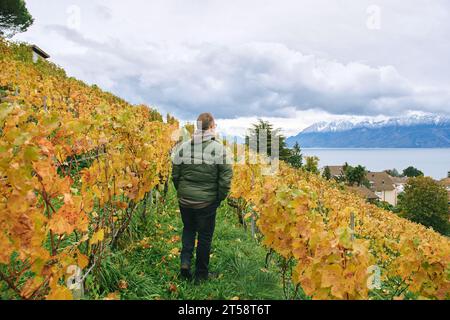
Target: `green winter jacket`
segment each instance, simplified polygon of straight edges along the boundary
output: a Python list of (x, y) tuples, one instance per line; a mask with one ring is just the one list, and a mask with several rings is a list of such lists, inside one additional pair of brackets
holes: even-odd
[(172, 173), (173, 181), (178, 194), (179, 199), (183, 198), (195, 201), (209, 202), (222, 201), (226, 198), (229, 192), (232, 176), (232, 167), (230, 159), (227, 154), (226, 149), (221, 142), (217, 141), (214, 136), (209, 135), (195, 137), (177, 147), (172, 155), (173, 166)]

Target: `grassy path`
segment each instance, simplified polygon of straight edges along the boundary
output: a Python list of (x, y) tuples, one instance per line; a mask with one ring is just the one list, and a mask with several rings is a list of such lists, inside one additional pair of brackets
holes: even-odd
[(173, 190), (169, 194), (164, 206), (159, 213), (151, 212), (144, 227), (139, 223), (133, 223), (129, 235), (136, 237), (127, 239), (126, 243), (131, 243), (112, 253), (105, 259), (99, 272), (93, 277), (88, 279), (87, 285), (90, 293), (89, 298), (101, 298), (112, 292), (120, 293), (120, 299), (261, 299), (284, 299), (279, 270), (274, 266), (264, 268), (267, 251), (262, 247), (238, 224), (236, 215), (229, 206), (224, 205), (218, 210), (215, 234), (213, 241), (210, 265), (210, 270), (220, 273), (218, 278), (198, 285), (180, 280), (178, 276), (182, 223)]

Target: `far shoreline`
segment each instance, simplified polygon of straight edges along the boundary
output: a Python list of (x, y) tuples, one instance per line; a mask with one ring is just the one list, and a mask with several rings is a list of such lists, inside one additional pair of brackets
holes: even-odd
[(395, 149), (406, 150), (408, 149), (413, 150), (427, 150), (425, 149), (434, 150), (444, 150), (449, 149), (450, 151), (450, 147), (301, 147), (301, 144), (300, 147), (304, 150), (397, 150)]

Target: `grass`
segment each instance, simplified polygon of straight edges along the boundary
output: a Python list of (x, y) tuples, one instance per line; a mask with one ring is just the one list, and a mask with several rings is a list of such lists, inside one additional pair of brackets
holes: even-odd
[(100, 299), (114, 292), (122, 299), (237, 299), (284, 299), (279, 270), (273, 263), (265, 268), (266, 249), (256, 242), (238, 223), (236, 215), (230, 207), (223, 205), (218, 209), (215, 234), (213, 240), (210, 262), (210, 270), (220, 274), (217, 278), (197, 285), (179, 279), (179, 253), (181, 249), (181, 239), (182, 223), (174, 191), (170, 190), (162, 206), (148, 210), (145, 224), (138, 215), (130, 226), (130, 231), (117, 249), (111, 253), (103, 261), (100, 269), (87, 279), (87, 299)]

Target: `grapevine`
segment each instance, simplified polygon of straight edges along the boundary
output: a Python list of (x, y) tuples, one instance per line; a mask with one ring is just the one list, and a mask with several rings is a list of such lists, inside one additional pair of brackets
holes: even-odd
[(9, 266), (1, 269), (0, 276), (19, 297), (25, 299), (67, 299), (73, 296), (63, 282), (71, 275), (66, 273), (69, 266), (75, 265), (85, 270), (90, 270), (98, 265), (108, 248), (115, 243), (126, 228), (136, 211), (137, 205), (153, 189), (166, 182), (170, 171), (170, 150), (173, 145), (171, 134), (179, 126), (173, 117), (166, 124), (156, 111), (143, 105), (133, 106), (110, 94), (66, 76), (63, 70), (47, 62), (32, 63), (31, 52), (27, 46), (13, 44), (4, 41), (0, 42), (0, 99), (0, 247), (0, 265)]
[(341, 190), (338, 184), (332, 183), (316, 175), (294, 169), (281, 162), (279, 170), (276, 175), (262, 175), (264, 164), (235, 165), (232, 189), (232, 197), (245, 200), (253, 205), (253, 210), (258, 213), (257, 227), (264, 236), (263, 243), (269, 248), (288, 260), (295, 259), (296, 265), (292, 277), (295, 284), (301, 285), (305, 293), (315, 299), (369, 299), (370, 268), (375, 266), (381, 269), (381, 280), (386, 282), (396, 280), (399, 295), (407, 289), (425, 298), (434, 299), (447, 299), (450, 291), (450, 282), (448, 276), (450, 269), (450, 242), (447, 238), (423, 226), (406, 220), (368, 203), (363, 199), (349, 191)]

